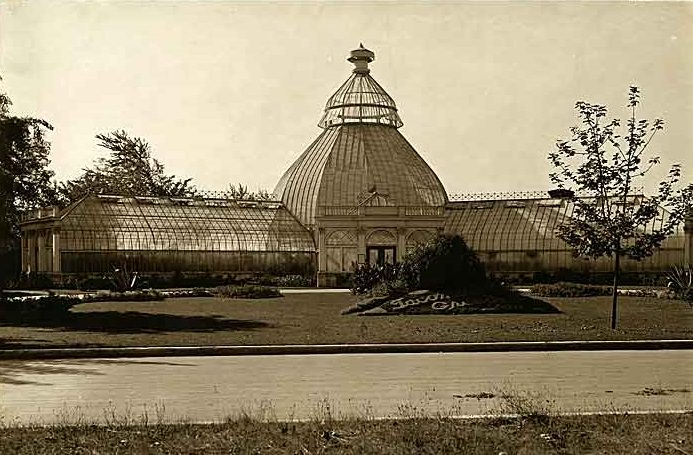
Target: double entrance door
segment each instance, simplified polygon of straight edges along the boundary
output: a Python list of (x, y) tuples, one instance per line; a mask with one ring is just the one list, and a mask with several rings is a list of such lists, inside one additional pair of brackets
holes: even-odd
[(368, 246), (366, 249), (366, 253), (367, 263), (371, 265), (377, 265), (394, 264), (396, 261), (396, 246)]

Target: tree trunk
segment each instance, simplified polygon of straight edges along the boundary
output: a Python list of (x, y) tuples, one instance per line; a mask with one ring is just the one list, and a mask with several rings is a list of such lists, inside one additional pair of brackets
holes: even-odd
[(611, 323), (611, 329), (615, 330), (617, 326), (617, 314), (618, 294), (618, 290), (620, 267), (620, 245), (615, 254), (613, 274), (613, 287), (612, 300)]

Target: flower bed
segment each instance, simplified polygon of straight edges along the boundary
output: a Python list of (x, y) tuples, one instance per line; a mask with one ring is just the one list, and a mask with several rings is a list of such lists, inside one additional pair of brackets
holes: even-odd
[(552, 305), (545, 301), (531, 298), (512, 291), (499, 292), (492, 294), (478, 294), (456, 295), (435, 291), (420, 290), (412, 292), (398, 298), (384, 297), (373, 297), (365, 299), (343, 310), (341, 314), (376, 315), (408, 315), (427, 314), (448, 315), (482, 313), (556, 313), (560, 312)]

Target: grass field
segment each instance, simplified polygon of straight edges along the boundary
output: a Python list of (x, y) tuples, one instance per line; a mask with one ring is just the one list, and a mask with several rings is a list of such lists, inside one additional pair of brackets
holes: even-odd
[(670, 339), (693, 339), (693, 311), (685, 302), (637, 297), (620, 297), (619, 329), (615, 331), (608, 329), (610, 297), (572, 298), (546, 298), (562, 312), (558, 314), (485, 314), (449, 316), (432, 315), (372, 317), (340, 315), (340, 310), (355, 302), (358, 298), (346, 293), (301, 294), (288, 294), (281, 298), (254, 300), (219, 299), (210, 297), (170, 299), (156, 302), (103, 302), (82, 304), (73, 308), (67, 317), (20, 323), (0, 322), (0, 348), (20, 347), (113, 346), (310, 344), (467, 342), (508, 341)]
[(220, 424), (200, 425), (191, 424), (117, 425), (96, 426), (86, 425), (45, 427), (3, 428), (0, 440), (0, 453), (7, 454), (242, 454), (441, 454), (492, 454), (629, 454), (633, 455), (666, 454), (684, 455), (693, 453), (693, 414), (671, 415), (630, 415), (626, 414), (615, 415), (563, 417), (559, 416), (537, 416), (464, 421), (445, 418), (414, 418), (380, 421), (369, 419), (334, 421), (330, 419), (298, 423), (270, 422), (241, 417)]

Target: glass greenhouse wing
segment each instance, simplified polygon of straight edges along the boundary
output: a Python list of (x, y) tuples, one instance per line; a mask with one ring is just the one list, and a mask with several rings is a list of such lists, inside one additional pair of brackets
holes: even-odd
[(86, 199), (67, 209), (61, 217), (61, 251), (71, 251), (172, 250), (177, 251), (249, 251), (314, 252), (315, 247), (311, 234), (278, 202), (249, 202), (226, 200), (175, 198), (159, 198), (103, 196), (94, 196)]
[(174, 272), (312, 274), (315, 266), (316, 250), (311, 233), (279, 202), (236, 201), (223, 199), (125, 197), (113, 196), (93, 196), (80, 201), (64, 211), (60, 218), (60, 271), (64, 273), (95, 274), (125, 266), (129, 269), (145, 273), (169, 273)]
[[(445, 233), (461, 235), (487, 265), (490, 270), (537, 270), (578, 269), (590, 267), (607, 270), (611, 267), (609, 258), (602, 258), (593, 263), (573, 256), (573, 248), (557, 236), (557, 227), (574, 216), (575, 205), (567, 200), (543, 198), (539, 199), (472, 200), (449, 203), (446, 209)], [(666, 239), (654, 255), (641, 261), (625, 260), (625, 270), (645, 270), (666, 269), (682, 260), (684, 235), (680, 227), (674, 234)], [(650, 231), (661, 225), (668, 212), (662, 209), (662, 214), (645, 229)]]

